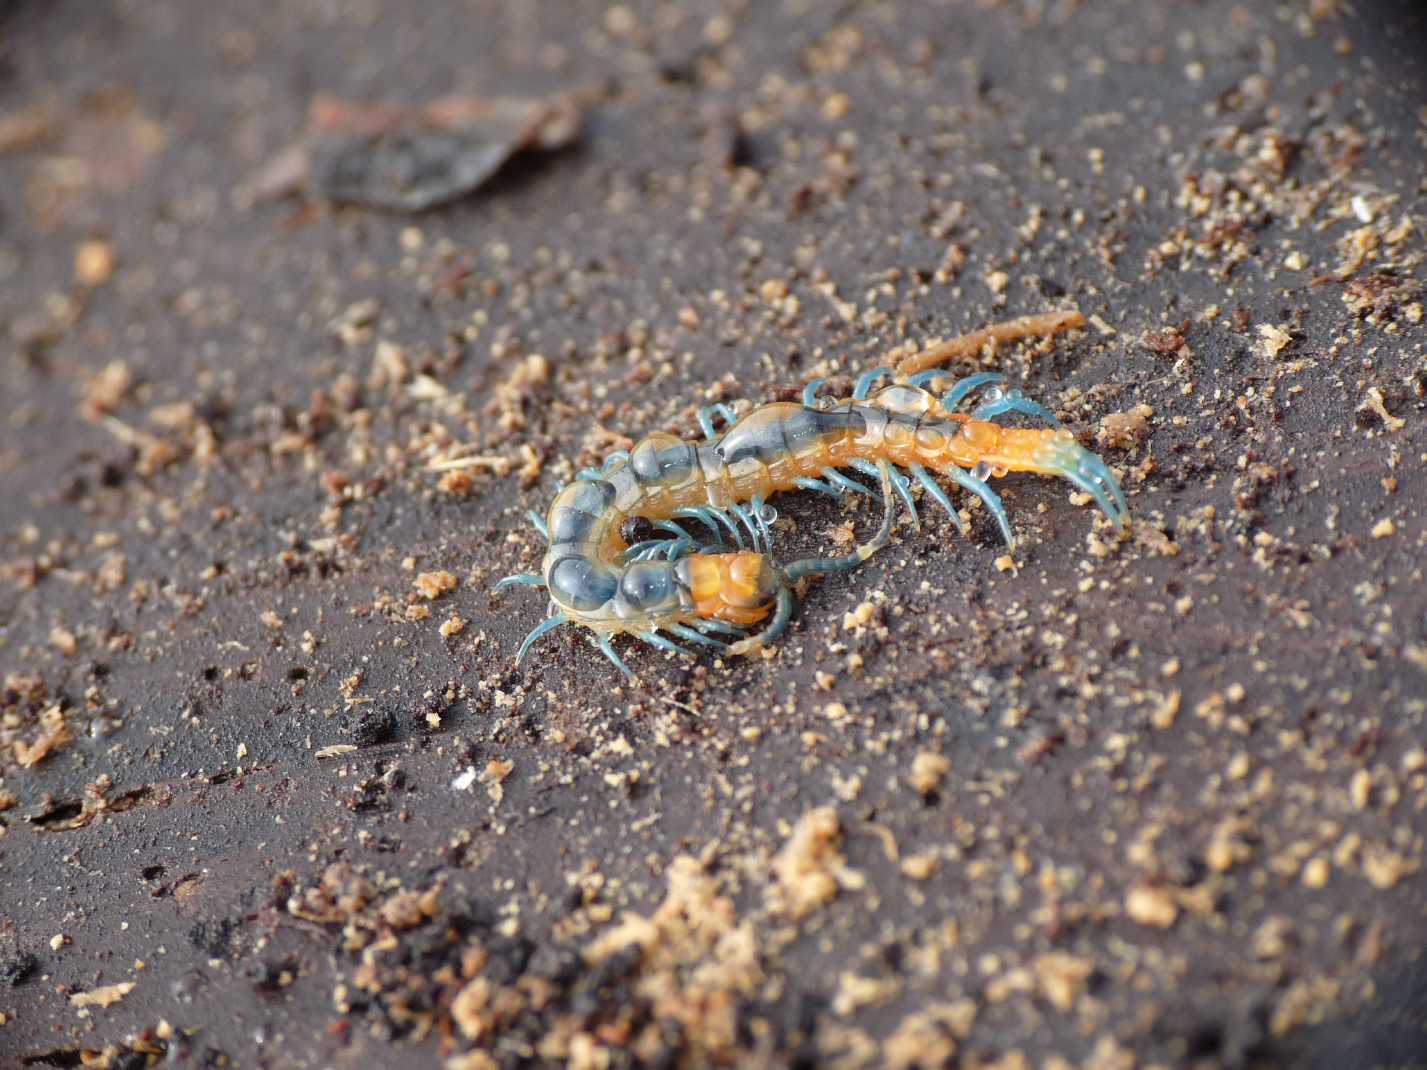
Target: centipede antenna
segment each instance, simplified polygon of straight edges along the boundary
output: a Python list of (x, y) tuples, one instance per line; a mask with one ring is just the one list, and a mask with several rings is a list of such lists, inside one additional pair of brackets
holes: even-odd
[(883, 377), (891, 377), (894, 371), (889, 367), (880, 367), (861, 374), (856, 383), (853, 394), (853, 400), (861, 401), (866, 399), (874, 382)]
[(712, 638), (684, 625), (676, 623), (662, 625), (664, 629), (672, 634), (689, 641), (719, 651), (727, 651), (729, 644)]
[(1006, 377), (1000, 373), (982, 372), (965, 377), (955, 383), (942, 398), (942, 404), (945, 411), (953, 413), (966, 397), (976, 390), (989, 384), (1006, 382)]
[(546, 582), (542, 575), (535, 573), (519, 573), (504, 577), (494, 585), (493, 590), (498, 592), (513, 586), (525, 586), (546, 587)]
[(1061, 422), (1052, 411), (1014, 390), (1008, 391), (999, 397), (991, 397), (993, 391), (987, 390), (986, 399), (971, 412), (972, 419), (988, 420), (1007, 412), (1015, 412), (1044, 419), (1057, 429), (1061, 427)]
[(550, 533), (545, 519), (532, 509), (527, 511), (527, 516), (531, 523), (546, 541), (550, 542)]
[(826, 384), (827, 380), (824, 378), (818, 378), (809, 382), (803, 389), (801, 397), (801, 404), (806, 407), (816, 407), (816, 402), (817, 392), (819, 388)]
[(638, 632), (634, 635), (641, 640), (654, 647), (674, 653), (690, 657), (697, 657), (696, 653), (669, 640), (653, 632)]
[(984, 480), (976, 477), (955, 465), (948, 465), (947, 474), (962, 488), (978, 496), (988, 508), (996, 520), (1006, 543), (1012, 551), (1015, 547), (1015, 541), (1004, 506), (1000, 498)]
[(628, 667), (613, 648), (610, 636), (606, 634), (601, 634), (594, 638), (596, 646), (621, 672), (631, 683), (635, 678), (634, 674)]
[(544, 635), (555, 628), (568, 622), (571, 618), (566, 613), (560, 613), (548, 618), (535, 627), (526, 637), (519, 649), (516, 659), (516, 665), (519, 665), (529, 648)]
[(909, 469), (925, 490), (943, 509), (952, 520), (960, 532), (964, 537), (968, 532), (968, 527), (955, 508), (946, 493), (925, 468), (918, 464), (911, 464)]

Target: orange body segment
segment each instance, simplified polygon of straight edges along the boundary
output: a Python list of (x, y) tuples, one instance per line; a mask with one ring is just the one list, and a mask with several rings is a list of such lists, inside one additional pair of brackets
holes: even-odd
[(691, 590), (698, 617), (713, 618), (744, 626), (756, 624), (767, 616), (770, 609), (767, 593), (771, 579), (767, 559), (758, 553), (742, 551), (734, 553), (693, 555), (687, 558), (691, 581)]

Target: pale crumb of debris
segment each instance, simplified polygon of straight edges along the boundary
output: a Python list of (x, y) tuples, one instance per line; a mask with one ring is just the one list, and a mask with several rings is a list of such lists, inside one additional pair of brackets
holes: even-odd
[(921, 751), (913, 759), (908, 777), (908, 782), (915, 792), (924, 798), (939, 790), (951, 768), (951, 761), (943, 755), (929, 751)]
[(1380, 890), (1387, 890), (1392, 888), (1405, 876), (1414, 871), (1416, 867), (1400, 854), (1385, 847), (1375, 846), (1365, 849), (1362, 860), (1362, 867), (1364, 875), (1373, 886)]
[(1114, 448), (1129, 449), (1137, 447), (1145, 441), (1149, 422), (1153, 415), (1153, 410), (1149, 405), (1141, 403), (1126, 411), (1106, 414), (1101, 420), (1096, 433), (1096, 442), (1102, 448)]
[(1304, 865), (1301, 875), (1301, 881), (1305, 887), (1315, 890), (1325, 887), (1330, 877), (1331, 867), (1328, 859), (1322, 856), (1315, 856)]
[(1282, 350), (1288, 346), (1293, 340), (1291, 333), (1282, 327), (1270, 324), (1260, 324), (1257, 328), (1260, 349), (1263, 354), (1271, 358), (1276, 358)]
[(1413, 302), (1405, 307), (1403, 311), (1405, 319), (1410, 323), (1417, 324), (1423, 322), (1424, 318), (1424, 305), (1420, 302)]
[(463, 987), (452, 1002), (450, 1010), (452, 1019), (468, 1040), (479, 1040), (493, 1022), (485, 1012), (491, 1001), (493, 986), (490, 980), (484, 977), (476, 977)]
[(1006, 272), (1000, 271), (994, 271), (988, 273), (985, 277), (985, 281), (988, 288), (993, 294), (1003, 294), (1009, 282), (1009, 276)]
[(846, 93), (837, 92), (829, 95), (823, 100), (821, 111), (824, 118), (831, 121), (843, 118), (847, 115), (850, 109), (850, 99)]
[(54, 936), (50, 939), (49, 944), (51, 950), (56, 951), (72, 942), (68, 935), (61, 933)]
[(1150, 721), (1153, 727), (1160, 730), (1167, 730), (1173, 726), (1180, 710), (1181, 700), (1181, 693), (1178, 689), (1162, 697), (1150, 714)]
[(18, 797), (12, 792), (4, 789), (0, 789), (0, 813), (12, 808), (18, 803)]
[(349, 744), (334, 744), (317, 750), (313, 755), (318, 759), (327, 759), (339, 757), (346, 754), (352, 753), (358, 749), (355, 745)]
[(1392, 416), (1385, 407), (1385, 400), (1380, 388), (1373, 386), (1368, 389), (1366, 401), (1358, 408), (1370, 410), (1380, 418), (1385, 428), (1390, 432), (1396, 432), (1402, 429), (1406, 423), (1404, 419)]
[(89, 1007), (94, 1006), (106, 1008), (120, 1001), (135, 988), (136, 982), (127, 981), (104, 986), (85, 992), (71, 994), (70, 999), (71, 1004), (76, 1007)]
[(441, 571), (423, 572), (417, 575), (413, 582), (413, 586), (420, 595), (428, 600), (433, 600), (456, 589), (458, 581), (455, 575), (448, 571)]
[(73, 656), (78, 649), (76, 637), (72, 631), (64, 626), (56, 625), (49, 631), (49, 643), (66, 656)]
[(1178, 908), (1172, 896), (1162, 887), (1145, 883), (1136, 883), (1129, 891), (1126, 897), (1125, 906), (1128, 916), (1137, 923), (1166, 929), (1173, 925), (1177, 917)]
[(1262, 960), (1270, 960), (1279, 958), (1288, 951), (1294, 935), (1294, 924), (1287, 918), (1280, 915), (1274, 915), (1266, 919), (1253, 934), (1251, 944), (1255, 958)]
[(1402, 756), (1401, 767), (1404, 772), (1409, 774), (1420, 772), (1427, 768), (1427, 752), (1420, 748), (1414, 748)]
[(460, 470), (447, 470), (438, 482), (438, 488), (442, 493), (457, 496), (463, 496), (469, 493), (476, 483), (468, 471)]
[(517, 473), (518, 478), (522, 487), (528, 487), (537, 482), (543, 469), (544, 461), (544, 455), (532, 443), (522, 443), (519, 448), (521, 460), (521, 465)]
[(1115, 337), (1117, 333), (1116, 329), (1106, 321), (1099, 314), (1092, 314), (1086, 319), (1103, 337)]
[(842, 625), (843, 630), (848, 631), (861, 627), (865, 627), (871, 620), (876, 611), (876, 605), (869, 600), (861, 603), (853, 610), (844, 614)]
[(1269, 1019), (1269, 1029), (1273, 1035), (1278, 1036), (1304, 1025), (1322, 1022), (1337, 1001), (1340, 989), (1338, 982), (1322, 977), (1300, 979), (1290, 986), (1279, 1000)]
[(440, 625), (438, 630), (443, 638), (450, 638), (461, 634), (468, 622), (453, 611), (446, 621)]
[(1393, 535), (1396, 529), (1393, 521), (1389, 518), (1385, 518), (1375, 524), (1371, 530), (1371, 536), (1375, 539), (1380, 539), (1389, 537)]
[(1295, 250), (1287, 255), (1284, 260), (1284, 265), (1286, 269), (1293, 271), (1299, 271), (1304, 269), (1307, 265), (1307, 260), (1301, 251)]
[(74, 274), (77, 282), (86, 287), (97, 287), (109, 281), (115, 271), (116, 259), (112, 245), (107, 241), (100, 239), (90, 239), (80, 243), (76, 250), (74, 260)]
[(479, 774), (474, 766), (467, 766), (465, 770), (451, 781), (451, 787), (455, 790), (460, 791), (469, 790), (477, 781)]
[(431, 612), (429, 606), (418, 604), (407, 606), (404, 612), (405, 619), (409, 622), (415, 623), (429, 618)]
[(1014, 558), (1008, 554), (1004, 554), (997, 557), (993, 562), (994, 567), (1000, 572), (1014, 571), (1017, 567)]
[(1365, 769), (1358, 769), (1352, 776), (1349, 786), (1349, 794), (1354, 807), (1359, 810), (1366, 810), (1370, 807), (1373, 785), (1372, 775)]
[(822, 710), (823, 716), (832, 721), (845, 721), (850, 715), (849, 711), (845, 704), (838, 702), (832, 702), (825, 705)]
[(788, 294), (788, 286), (785, 280), (775, 278), (764, 281), (759, 288), (759, 296), (765, 303), (772, 304), (782, 301)]
[[(970, 1033), (977, 1014), (976, 1002), (967, 998), (951, 1003), (940, 1003), (912, 1013), (903, 1019), (888, 1038), (883, 1047), (885, 1065), (891, 1070), (918, 1070), (922, 1068), (952, 1065), (956, 1054), (958, 1041), (964, 1040)], [(990, 1064), (983, 1064), (990, 1070)]]
[(789, 839), (772, 861), (774, 881), (767, 894), (774, 908), (796, 920), (800, 920), (835, 897), (840, 888), (857, 889), (865, 883), (862, 875), (848, 868), (840, 850), (841, 828), (836, 811), (829, 807), (822, 807), (807, 812), (800, 818)]
[(815, 670), (814, 675), (815, 683), (818, 688), (822, 690), (831, 690), (836, 681), (836, 676), (819, 670)]
[(405, 349), (401, 346), (388, 340), (382, 339), (377, 342), (374, 350), (371, 372), (368, 379), (368, 385), (373, 391), (404, 384), (410, 376), (410, 365)]
[(87, 380), (81, 411), (86, 418), (94, 419), (109, 412), (119, 405), (133, 385), (133, 376), (127, 364), (122, 359), (109, 362), (99, 371)]
[(848, 970), (839, 975), (838, 991), (833, 995), (832, 1012), (840, 1017), (847, 1017), (863, 1007), (881, 1005), (896, 997), (901, 989), (901, 982), (895, 978), (868, 978)]
[(1094, 971), (1094, 964), (1091, 959), (1057, 951), (1040, 955), (1032, 963), (1031, 967), (1041, 992), (1052, 1006), (1061, 1011), (1069, 1011), (1084, 990), (1087, 980)]
[(269, 629), (278, 630), (283, 627), (283, 622), (280, 616), (271, 609), (266, 609), (260, 615), (260, 622)]
[(1180, 551), (1179, 544), (1153, 523), (1143, 520), (1135, 520), (1132, 526), (1135, 542), (1156, 556), (1172, 557), (1178, 555)]
[(935, 873), (939, 863), (939, 856), (933, 849), (905, 858), (900, 865), (900, 872), (909, 879), (918, 880), (927, 880)]
[(438, 911), (439, 895), (436, 889), (429, 889), (423, 892), (405, 891), (396, 893), (383, 902), (377, 912), (382, 922), (396, 930), (404, 930), (416, 927), (429, 918), (434, 917)]
[(491, 759), (481, 774), (478, 780), (485, 785), (488, 793), (493, 802), (500, 803), (503, 799), (504, 792), (503, 783), (513, 769), (514, 765), (513, 761), (498, 759)]
[(33, 767), (55, 750), (72, 740), (72, 736), (66, 724), (61, 706), (57, 704), (46, 708), (39, 716), (41, 731), (34, 743), (28, 744), (21, 740), (15, 740), (12, 745), (16, 763), (23, 768)]
[(443, 1070), (499, 1070), (499, 1065), (488, 1053), (478, 1049), (465, 1053), (448, 1057), (443, 1064)]

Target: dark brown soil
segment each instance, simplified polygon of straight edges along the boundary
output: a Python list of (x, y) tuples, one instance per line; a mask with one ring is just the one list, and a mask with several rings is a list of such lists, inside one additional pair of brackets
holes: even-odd
[[(436, 1067), (785, 1065), (1066, 1067), (1427, 1066), (1427, 587), (1427, 291), (1427, 27), (1414, 2), (874, 2), (302, 2), (206, 5), (167, 0), (11, 0), (0, 16), (0, 1066)], [(695, 435), (694, 409), (714, 401), (760, 403), (819, 374), (845, 380), (884, 356), (1016, 315), (1073, 306), (1093, 327), (1048, 344), (986, 354), (1122, 472), (1136, 524), (1123, 542), (1061, 483), (1013, 476), (1000, 485), (1022, 542), (1011, 562), (979, 507), (966, 540), (930, 508), (863, 569), (807, 590), (788, 635), (766, 660), (690, 662), (621, 644), (640, 681), (631, 687), (571, 628), (545, 639), (519, 671), (513, 653), (544, 612), (537, 593), (489, 590), (541, 552), (523, 516), (582, 465), (655, 428)], [(443, 94), (580, 95), (589, 111), (577, 146), (522, 154), (472, 197), (420, 216), (251, 197), (251, 178), (297, 136), (317, 92), (413, 105)], [(868, 512), (797, 494), (779, 500), (786, 551), (829, 545)]]

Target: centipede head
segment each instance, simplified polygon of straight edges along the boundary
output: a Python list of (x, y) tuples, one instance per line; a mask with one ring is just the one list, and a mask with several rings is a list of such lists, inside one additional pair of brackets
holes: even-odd
[(744, 626), (750, 626), (763, 620), (772, 609), (784, 584), (782, 575), (765, 556), (748, 550), (731, 553), (690, 555), (680, 563), (687, 566), (689, 583), (698, 617), (718, 619)]

